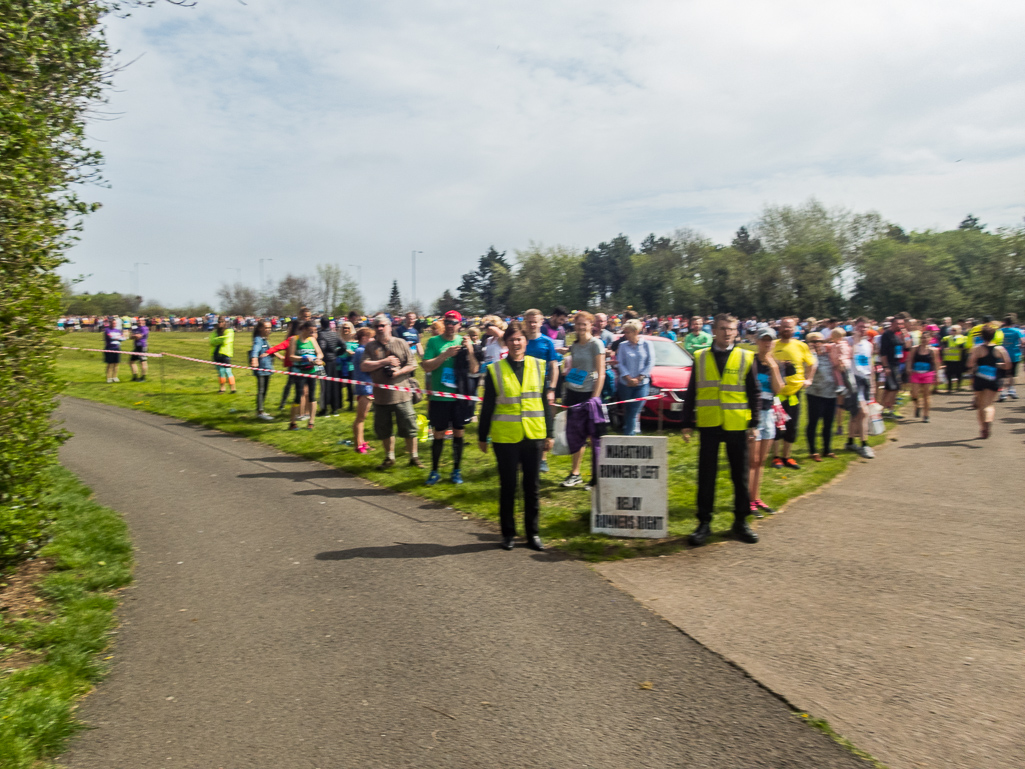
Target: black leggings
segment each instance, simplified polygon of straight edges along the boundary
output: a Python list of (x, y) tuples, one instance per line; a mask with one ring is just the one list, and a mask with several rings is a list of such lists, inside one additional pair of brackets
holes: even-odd
[(265, 410), (264, 405), (269, 385), (270, 375), (256, 375), (257, 390), (256, 401), (257, 414), (263, 413)]
[(806, 394), (808, 415), (806, 429), (806, 435), (810, 454), (816, 454), (816, 444), (815, 433), (820, 418), (822, 419), (823, 454), (829, 454), (831, 450), (832, 427), (837, 403), (836, 398), (829, 398)]

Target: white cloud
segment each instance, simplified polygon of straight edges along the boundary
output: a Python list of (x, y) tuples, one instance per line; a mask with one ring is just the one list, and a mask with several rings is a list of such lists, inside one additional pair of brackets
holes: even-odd
[(768, 203), (800, 203), (813, 194), (828, 204), (875, 210), (908, 228), (951, 227), (970, 210), (992, 226), (1020, 221), (1024, 194), (1019, 184), (1025, 165), (1025, 111), (1019, 41), (1025, 6), (989, 0), (969, 6), (951, 2), (756, 2), (568, 1), (375, 3), (203, 0), (192, 10), (162, 4), (108, 24), (123, 61), (145, 54), (118, 77), (111, 108), (124, 116), (90, 129), (107, 156), (110, 191), (99, 191), (106, 208), (90, 220), (68, 272), (94, 273), (84, 289), (128, 289), (128, 276), (119, 272), (143, 260), (142, 292), (169, 301), (212, 300), (217, 286), (241, 267), (255, 284), (259, 257), (273, 258), (268, 274), (311, 270), (316, 262), (362, 263), (366, 294), (382, 302), (393, 277), (408, 296), (410, 250), (421, 249), (417, 282), (420, 299), (430, 301), (457, 280), (491, 244), (510, 251), (535, 240), (586, 246), (624, 232), (635, 238), (692, 225), (723, 241)]

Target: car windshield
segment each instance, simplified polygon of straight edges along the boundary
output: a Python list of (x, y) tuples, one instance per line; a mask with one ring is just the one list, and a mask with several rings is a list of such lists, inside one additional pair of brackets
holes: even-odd
[(654, 350), (654, 366), (681, 367), (688, 367), (692, 365), (692, 359), (687, 353), (675, 344), (671, 342), (652, 342), (652, 346)]

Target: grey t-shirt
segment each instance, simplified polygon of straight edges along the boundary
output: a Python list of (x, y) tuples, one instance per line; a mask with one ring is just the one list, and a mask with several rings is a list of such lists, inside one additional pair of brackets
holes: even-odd
[(574, 343), (570, 348), (571, 364), (565, 375), (567, 389), (579, 392), (592, 392), (598, 376), (598, 356), (605, 352), (605, 345), (599, 338), (593, 337), (587, 344)]

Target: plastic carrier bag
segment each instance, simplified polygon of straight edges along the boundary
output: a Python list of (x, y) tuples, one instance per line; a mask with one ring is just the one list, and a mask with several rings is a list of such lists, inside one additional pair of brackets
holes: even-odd
[(868, 413), (869, 417), (868, 432), (871, 435), (880, 435), (885, 432), (885, 427), (882, 414), (883, 408), (877, 402), (873, 401), (868, 404)]
[(564, 456), (570, 454), (566, 435), (567, 417), (567, 411), (564, 409), (559, 411), (554, 420), (554, 438), (553, 447), (551, 453), (554, 455)]

